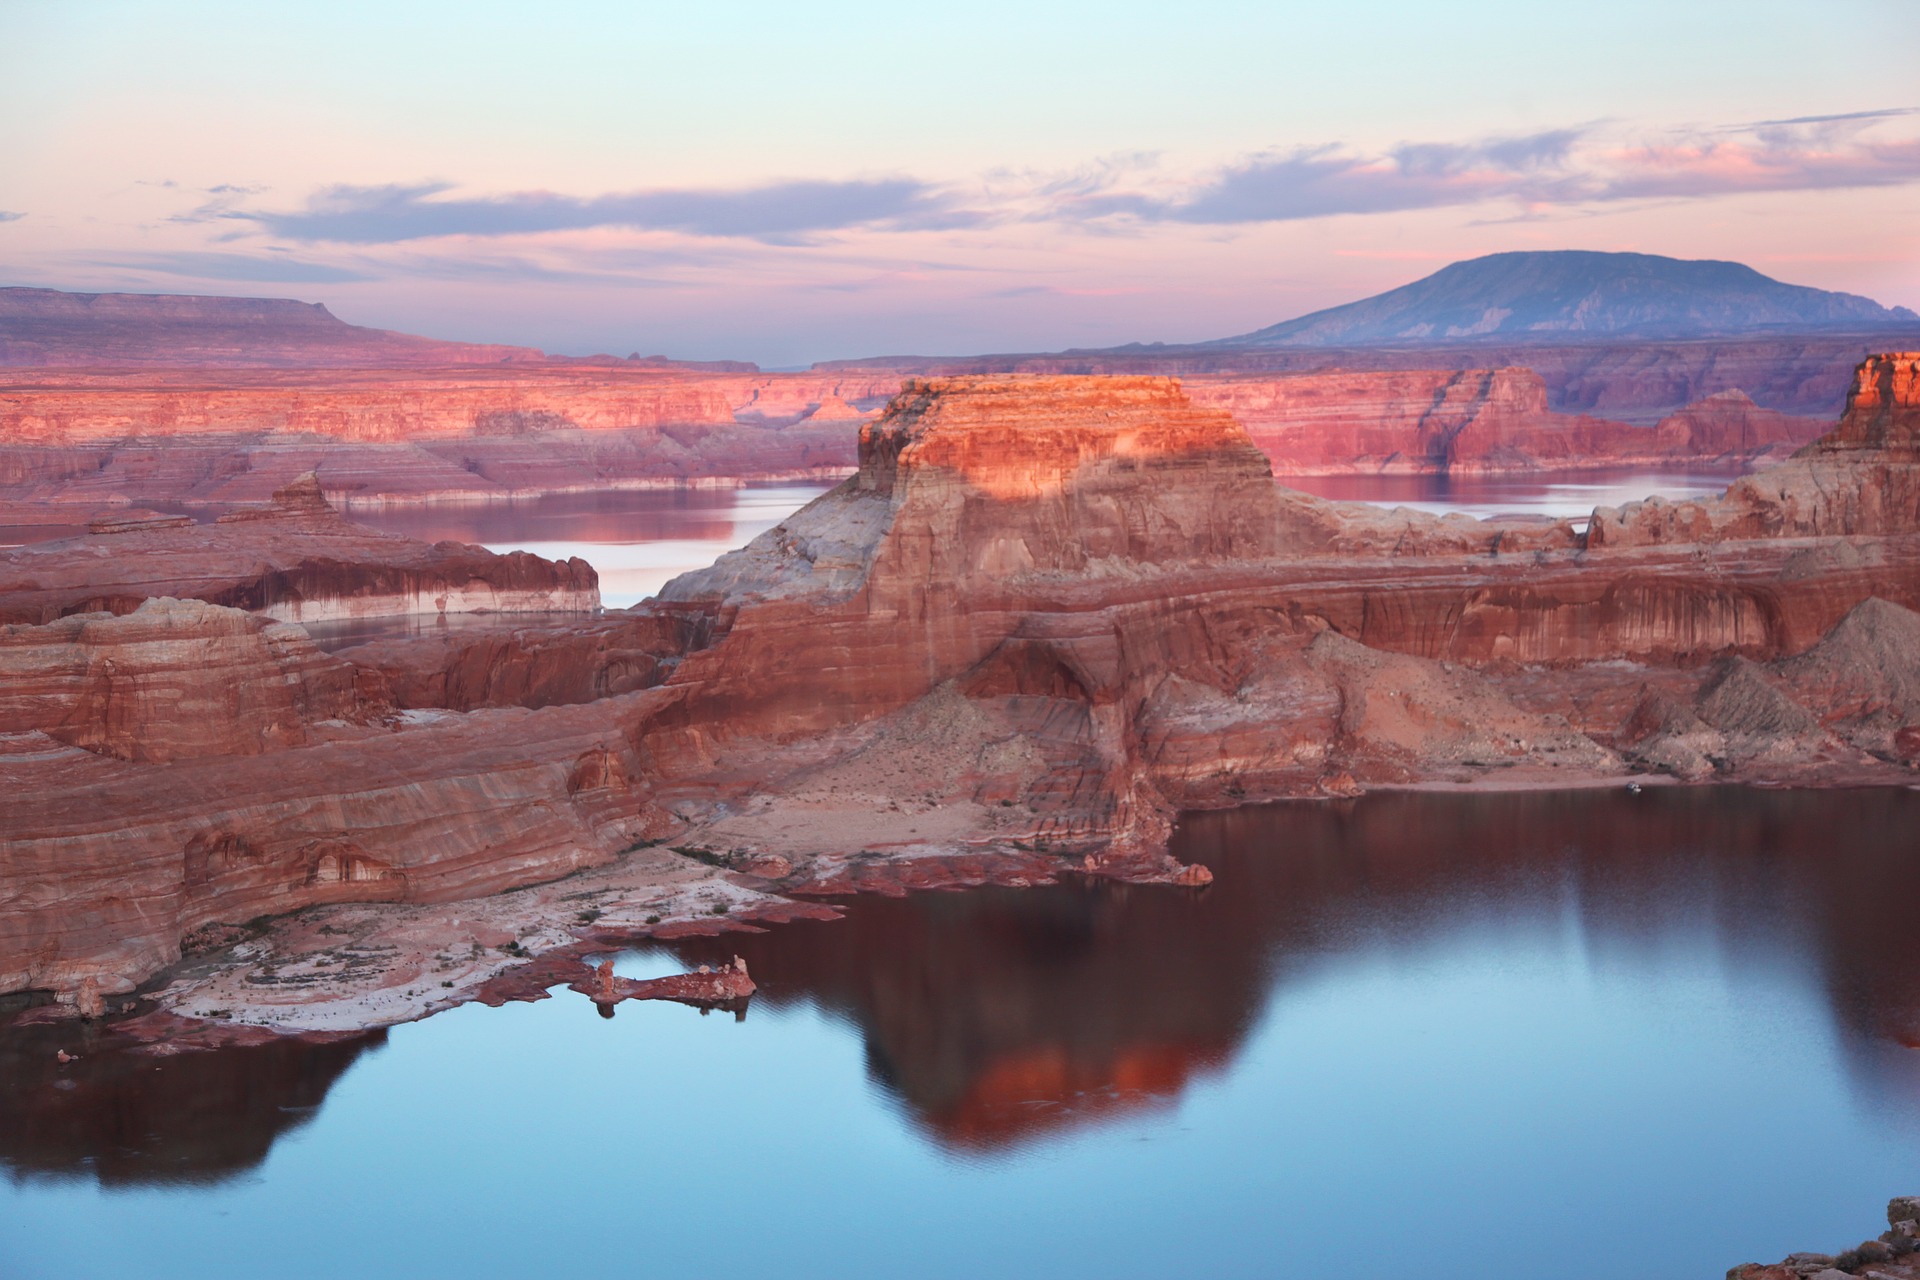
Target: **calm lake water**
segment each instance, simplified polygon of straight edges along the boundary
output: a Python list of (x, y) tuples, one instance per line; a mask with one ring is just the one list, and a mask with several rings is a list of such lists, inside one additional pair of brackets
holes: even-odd
[(20, 1278), (506, 1276), (578, 1271), (759, 1277), (1412, 1275), (1469, 1280), (1714, 1278), (1735, 1262), (1850, 1244), (1875, 1233), (1886, 1197), (1920, 1190), (1920, 870), (1920, 793), (1657, 790), (1484, 796), (1386, 794), (1190, 817), (1177, 849), (1216, 871), (1208, 890), (1087, 884), (850, 900), (845, 918), (628, 956), (629, 972), (745, 955), (762, 987), (742, 1019), (665, 1004), (623, 1005), (611, 1021), (564, 989), (542, 1004), (468, 1008), (358, 1040), (150, 1058), (91, 1051), (61, 1069), (47, 1035), (0, 1037), (0, 1274)]
[[(594, 565), (600, 576), (603, 604), (622, 609), (652, 594), (678, 574), (704, 566), (779, 522), (824, 491), (826, 486), (759, 486), (735, 490), (619, 491), (556, 495), (501, 504), (354, 510), (350, 518), (371, 527), (432, 541), (451, 540), (482, 545), (499, 552), (525, 550), (550, 558), (582, 557)], [(1290, 486), (1325, 497), (1391, 506), (1403, 505), (1438, 514), (1457, 511), (1483, 518), (1496, 515), (1534, 515), (1583, 521), (1593, 508), (1657, 495), (1677, 500), (1721, 491), (1733, 473), (1678, 473), (1623, 470), (1543, 477), (1289, 477)], [(0, 526), (0, 546), (77, 536), (85, 525)]]
[[(703, 567), (787, 517), (825, 489), (795, 486), (698, 491), (648, 491), (558, 495), (506, 505), (355, 511), (352, 518), (373, 527), (434, 541), (446, 539), (480, 544), (499, 552), (524, 549), (549, 558), (582, 557), (599, 570), (603, 601), (609, 608), (633, 605), (682, 572)], [(1656, 495), (1676, 500), (1720, 491), (1731, 481), (1731, 473), (1586, 472), (1576, 477), (1501, 477), (1466, 479), (1439, 477), (1292, 477), (1285, 483), (1325, 497), (1409, 507), (1436, 513), (1459, 511), (1482, 518), (1493, 515), (1537, 515), (1583, 520), (1594, 508)]]
[(623, 609), (652, 594), (678, 574), (706, 566), (792, 514), (827, 489), (827, 485), (752, 487), (734, 490), (613, 491), (555, 495), (519, 502), (489, 505), (355, 510), (350, 518), (368, 526), (429, 541), (451, 540), (479, 544), (498, 552), (525, 550), (553, 560), (578, 556), (591, 562), (599, 573), (603, 605)]

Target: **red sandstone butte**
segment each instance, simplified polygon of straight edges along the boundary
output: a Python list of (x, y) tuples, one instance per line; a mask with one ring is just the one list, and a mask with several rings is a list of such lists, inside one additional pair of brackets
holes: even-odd
[(1161, 377), (916, 379), (860, 434), (859, 472), (795, 516), (624, 618), (366, 648), (350, 707), (315, 706), (289, 737), (253, 732), (225, 756), (189, 744), (146, 759), (109, 716), (88, 718), (89, 628), (16, 638), (24, 653), (81, 645), (63, 668), (74, 691), (16, 710), (0, 745), (0, 784), (17, 799), (0, 812), (0, 989), (122, 992), (176, 958), (190, 931), (323, 902), (448, 902), (612, 862), (641, 841), (666, 841), (704, 862), (762, 868), (797, 886), (899, 882), (873, 869), (959, 855), (1012, 884), (1085, 873), (1183, 883), (1163, 843), (1175, 810), (1395, 784), (1569, 785), (1652, 768), (1680, 776), (1838, 783), (1911, 781), (1899, 744), (1919, 722), (1920, 505), (1912, 440), (1920, 411), (1911, 355), (1865, 362), (1843, 420), (1824, 440), (1704, 508), (1702, 542), (1581, 536), (1565, 524), (1489, 523), (1327, 503), (1275, 487), (1269, 462), (1235, 420)]
[(205, 526), (174, 518), (100, 521), (83, 537), (0, 551), (0, 623), (40, 623), (78, 612), (128, 612), (150, 598), (165, 596), (229, 605), (285, 621), (308, 622), (402, 614), (466, 612), (590, 612), (598, 607), (597, 574), (585, 561), (552, 562), (520, 551), (503, 556), (475, 546), (446, 542), (432, 545), (350, 524), (329, 506), (311, 472), (277, 491), (266, 505), (238, 509)]

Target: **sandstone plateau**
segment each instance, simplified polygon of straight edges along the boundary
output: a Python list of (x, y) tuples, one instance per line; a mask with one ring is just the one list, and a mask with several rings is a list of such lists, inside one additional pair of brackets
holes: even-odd
[(266, 504), (237, 508), (208, 525), (154, 512), (115, 512), (92, 521), (86, 536), (0, 551), (0, 624), (45, 622), (79, 612), (126, 613), (155, 597), (176, 597), (234, 606), (285, 621), (313, 622), (382, 616), (473, 612), (593, 612), (599, 603), (596, 573), (581, 559), (556, 564), (520, 551), (503, 556), (475, 546), (444, 542), (430, 545), (350, 524), (325, 501), (317, 477), (310, 473), (275, 491)]
[[(894, 369), (805, 374), (734, 374), (644, 367), (547, 364), (452, 370), (17, 372), (0, 377), (0, 525), (72, 525), (120, 506), (216, 510), (263, 500), (301, 474), (315, 470), (330, 501), (344, 510), (392, 505), (502, 501), (542, 494), (627, 488), (729, 487), (751, 482), (838, 480), (856, 466), (857, 432), (911, 376)], [(1227, 410), (1282, 475), (1462, 475), (1633, 467), (1738, 469), (1782, 456), (1821, 433), (1831, 415), (1763, 408), (1738, 389), (1717, 388), (1639, 425), (1555, 407), (1550, 383), (1529, 367), (1191, 375), (1183, 383), (1194, 404)]]
[[(388, 640), (321, 656), (242, 607), (168, 604), (13, 627), (0, 653), (36, 692), (6, 705), (0, 780), (17, 799), (0, 817), (0, 988), (118, 997), (196, 952), (152, 991), (164, 1009), (285, 1028), (378, 1026), (479, 995), (529, 953), (589, 948), (719, 915), (776, 917), (806, 893), (1083, 875), (1201, 885), (1207, 876), (1168, 857), (1165, 839), (1177, 810), (1395, 786), (1553, 787), (1670, 778), (1846, 783), (1911, 782), (1920, 744), (1919, 356), (1863, 363), (1841, 422), (1815, 445), (1678, 516), (1651, 504), (1596, 516), (1591, 534), (1563, 522), (1486, 523), (1326, 502), (1275, 487), (1270, 462), (1232, 415), (1162, 377), (917, 378), (860, 430), (857, 473), (791, 519), (632, 612)], [(219, 732), (162, 733), (166, 705), (212, 705), (179, 668), (196, 632), (224, 668), (259, 684), (312, 683), (310, 695), (219, 704)], [(305, 906), (323, 909), (265, 934), (243, 922)], [(342, 966), (329, 937), (387, 960)], [(269, 518), (224, 525), (235, 537), (275, 527)]]

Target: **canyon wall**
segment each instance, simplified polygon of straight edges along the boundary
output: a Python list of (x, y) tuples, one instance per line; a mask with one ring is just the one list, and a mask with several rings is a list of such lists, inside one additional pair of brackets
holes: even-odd
[(1869, 355), (1920, 342), (1920, 324), (1907, 330), (1671, 340), (1478, 342), (1284, 349), (1199, 345), (1136, 345), (1102, 350), (950, 358), (883, 357), (816, 364), (819, 372), (892, 371), (901, 376), (1019, 373), (1058, 375), (1264, 376), (1342, 372), (1461, 371), (1526, 367), (1541, 376), (1551, 408), (1560, 413), (1589, 413), (1636, 425), (1649, 425), (1689, 404), (1729, 391), (1740, 391), (1768, 410), (1829, 420), (1841, 411), (1854, 368)]
[(316, 476), (309, 473), (275, 492), (267, 504), (236, 509), (207, 525), (154, 513), (125, 513), (93, 522), (89, 535), (0, 551), (0, 623), (39, 623), (78, 613), (132, 611), (154, 596), (188, 598), (250, 610), (284, 622), (316, 622), (398, 615), (465, 613), (592, 612), (599, 606), (597, 574), (584, 560), (549, 561), (521, 551), (503, 555), (475, 546), (446, 542), (431, 545), (349, 524), (326, 502)]
[[(797, 515), (633, 612), (598, 619), (384, 640), (320, 660), (220, 611), (194, 615), (242, 659), (317, 682), (308, 704), (221, 706), (236, 744), (224, 754), (162, 739), (144, 755), (98, 674), (137, 651), (183, 706), (201, 699), (158, 648), (121, 648), (110, 620), (53, 620), (8, 634), (53, 693), (13, 709), (0, 740), (0, 781), (16, 799), (0, 816), (0, 988), (124, 990), (174, 959), (193, 930), (322, 902), (443, 902), (615, 862), (643, 841), (664, 841), (792, 892), (908, 882), (942, 857), (1007, 858), (1021, 873), (1202, 882), (1164, 851), (1175, 809), (1415, 783), (1554, 787), (1654, 770), (1682, 776), (1840, 783), (1911, 781), (1920, 727), (1920, 513), (1910, 501), (1920, 397), (1909, 355), (1864, 364), (1847, 415), (1822, 442), (1718, 501), (1706, 541), (1621, 541), (1546, 522), (1489, 523), (1329, 503), (1280, 489), (1243, 426), (1168, 379), (980, 377), (913, 380), (860, 434), (858, 471)], [(137, 570), (121, 540), (196, 534), (177, 525), (79, 539), (61, 558)], [(209, 527), (235, 551), (280, 540), (285, 511)], [(1757, 492), (1776, 508), (1820, 513), (1804, 525), (1753, 517)], [(0, 606), (48, 588), (36, 578), (0, 585)], [(312, 481), (279, 505), (320, 506)]]
[[(856, 463), (857, 432), (902, 385), (895, 371), (749, 375), (625, 366), (553, 363), (464, 370), (218, 371), (105, 374), (41, 370), (0, 378), (0, 523), (62, 523), (100, 508), (120, 505), (257, 503), (302, 472), (317, 471), (329, 496), (343, 508), (396, 503), (489, 501), (541, 493), (840, 478)], [(1735, 391), (1723, 392), (1644, 427), (1555, 410), (1541, 376), (1524, 368), (1189, 376), (1185, 389), (1196, 404), (1224, 410), (1246, 427), (1280, 475), (1497, 473), (1613, 467), (1739, 467), (1780, 455), (1818, 435), (1824, 422), (1763, 409)]]

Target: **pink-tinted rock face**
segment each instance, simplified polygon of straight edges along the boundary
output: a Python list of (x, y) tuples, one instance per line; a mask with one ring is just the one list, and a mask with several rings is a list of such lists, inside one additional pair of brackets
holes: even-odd
[(329, 506), (311, 474), (276, 492), (268, 505), (238, 509), (205, 526), (171, 518), (96, 521), (88, 536), (0, 552), (0, 622), (41, 623), (73, 613), (130, 611), (156, 595), (194, 599), (245, 609), (285, 621), (318, 621), (400, 614), (467, 612), (590, 612), (598, 606), (597, 574), (579, 558), (561, 564), (520, 552), (503, 555), (457, 543), (426, 544), (350, 524)]
[(1286, 376), (1190, 377), (1185, 382), (1195, 403), (1229, 409), (1272, 460), (1277, 474), (1470, 474), (1631, 466), (1743, 463), (1805, 443), (1825, 429), (1824, 421), (1762, 410), (1737, 391), (1723, 393), (1666, 417), (1653, 429), (1550, 409), (1547, 386), (1537, 372), (1524, 368), (1342, 372)]
[(1587, 414), (1647, 426), (1683, 407), (1724, 392), (1740, 391), (1768, 410), (1829, 421), (1840, 411), (1856, 365), (1866, 356), (1920, 336), (1918, 327), (1891, 344), (1886, 334), (1791, 334), (1747, 338), (1556, 342), (1548, 341), (1301, 349), (1208, 347), (908, 360), (882, 358), (829, 362), (814, 366), (818, 372), (894, 372), (901, 376), (1021, 373), (1059, 375), (1149, 374), (1187, 378), (1337, 373), (1395, 373), (1424, 370), (1455, 372), (1508, 368), (1532, 369), (1545, 384), (1550, 408), (1565, 414)]
[(753, 479), (840, 477), (853, 466), (858, 422), (898, 387), (894, 376), (743, 375), (645, 367), (550, 363), (462, 369), (252, 372), (240, 370), (119, 374), (37, 371), (0, 378), (0, 504), (255, 503), (302, 472), (317, 470), (328, 493), (344, 504), (484, 499), (516, 494), (631, 486), (730, 485)]
[(1596, 512), (1588, 544), (1597, 549), (1680, 543), (1712, 543), (1758, 538), (1905, 535), (1920, 527), (1920, 369), (1920, 355), (1895, 353), (1873, 357), (1859, 366), (1846, 410), (1836, 427), (1781, 465), (1735, 482), (1720, 499), (1674, 504), (1654, 500)]
[[(639, 840), (665, 838), (801, 886), (888, 880), (848, 860), (859, 852), (914, 862), (965, 851), (985, 865), (1189, 882), (1162, 843), (1175, 808), (1433, 780), (1550, 784), (1617, 776), (1634, 763), (1686, 775), (1877, 781), (1912, 777), (1901, 753), (1920, 719), (1910, 655), (1920, 628), (1920, 511), (1882, 500), (1823, 508), (1817, 537), (1756, 522), (1712, 525), (1708, 542), (1620, 546), (1541, 523), (1493, 524), (1350, 507), (1279, 490), (1244, 428), (1166, 379), (978, 378), (916, 380), (862, 434), (858, 473), (786, 522), (626, 616), (348, 650), (363, 711), (385, 697), (404, 715), (287, 710), (306, 738), (252, 734), (244, 756), (177, 748), (164, 764), (108, 737), (68, 747), (43, 728), (0, 738), (0, 785), (20, 799), (0, 814), (0, 874), (22, 890), (0, 906), (0, 985), (119, 991), (173, 958), (186, 931), (315, 903), (363, 900), (445, 901), (601, 865)], [(1871, 479), (1906, 466), (1910, 395), (1901, 357), (1868, 363), (1848, 419), (1771, 481), (1781, 493), (1830, 492), (1828, 467)], [(271, 545), (282, 522), (327, 519), (309, 485), (268, 516), (216, 525), (239, 545)], [(82, 624), (54, 622), (17, 641), (38, 651), (90, 642)], [(161, 529), (100, 538), (175, 537), (193, 530)], [(93, 671), (91, 650), (63, 669)]]
[[(304, 471), (317, 470), (327, 493), (342, 506), (499, 499), (513, 495), (618, 487), (717, 485), (782, 478), (838, 479), (855, 465), (858, 430), (902, 384), (898, 373), (740, 374), (643, 366), (545, 363), (454, 370), (22, 372), (0, 380), (0, 516), (13, 507), (15, 523), (56, 522), (59, 512), (128, 504), (257, 502)], [(1620, 466), (1748, 463), (1814, 437), (1824, 422), (1762, 410), (1730, 392), (1648, 428), (1552, 410), (1540, 375), (1523, 367), (1189, 376), (1185, 389), (1196, 406), (1225, 410), (1242, 423), (1280, 474), (1471, 473)]]
[(384, 698), (347, 663), (320, 654), (302, 629), (204, 602), (154, 598), (125, 615), (85, 614), (65, 617), (48, 626), (0, 626), (0, 735), (41, 733), (56, 741), (125, 760), (156, 762), (217, 755), (248, 755), (311, 742), (315, 725), (327, 721), (360, 721), (386, 710)]

